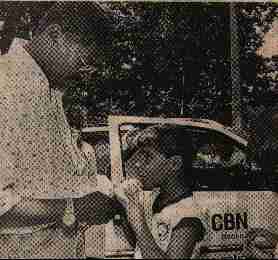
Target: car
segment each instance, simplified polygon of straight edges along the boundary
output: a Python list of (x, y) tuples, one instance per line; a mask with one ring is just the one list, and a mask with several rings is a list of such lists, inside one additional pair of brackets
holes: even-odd
[[(109, 128), (111, 168), (111, 174), (112, 182), (117, 184), (123, 181), (129, 173), (126, 173), (123, 165), (125, 150), (125, 136), (127, 132), (152, 126), (165, 131), (180, 131), (191, 135), (193, 142), (193, 158), (192, 173), (194, 177), (194, 183), (192, 183), (194, 204), (204, 212), (199, 216), (206, 230), (205, 236), (198, 246), (198, 258), (234, 258), (238, 259), (247, 257), (246, 233), (251, 229), (259, 227), (277, 234), (278, 224), (278, 216), (275, 205), (278, 201), (277, 193), (272, 192), (267, 177), (257, 163), (248, 159), (248, 142), (236, 134), (230, 129), (212, 120), (187, 118), (159, 118), (124, 116), (109, 116)], [(158, 191), (144, 191), (140, 198), (144, 203), (149, 226), (151, 225), (152, 203)], [(117, 246), (112, 253), (133, 252), (122, 236), (118, 236)], [(224, 152), (228, 151), (230, 160), (223, 161), (217, 153), (221, 150), (221, 145)], [(272, 248), (265, 249), (272, 250)]]

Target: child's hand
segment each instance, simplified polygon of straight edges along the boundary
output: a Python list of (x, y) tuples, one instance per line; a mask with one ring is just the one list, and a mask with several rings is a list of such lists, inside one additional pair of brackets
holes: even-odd
[(127, 213), (128, 219), (131, 225), (136, 227), (140, 225), (145, 220), (144, 213), (144, 209), (140, 203), (139, 198), (140, 193), (143, 191), (143, 186), (141, 182), (136, 179), (129, 179), (125, 181), (120, 185), (121, 186), (115, 188), (115, 194), (118, 200), (123, 206), (125, 209)]
[(139, 180), (135, 179), (128, 179), (122, 183), (117, 187), (114, 188), (114, 191), (117, 198), (122, 205), (127, 209), (128, 202), (129, 203), (139, 203), (139, 195), (143, 190), (143, 186), (141, 182)]

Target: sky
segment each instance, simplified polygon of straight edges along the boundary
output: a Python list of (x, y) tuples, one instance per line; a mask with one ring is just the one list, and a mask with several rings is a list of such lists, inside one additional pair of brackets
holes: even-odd
[(262, 47), (258, 49), (258, 54), (261, 55), (266, 58), (270, 58), (278, 55), (278, 19), (277, 19), (273, 22), (272, 27), (265, 35), (264, 38), (264, 42)]

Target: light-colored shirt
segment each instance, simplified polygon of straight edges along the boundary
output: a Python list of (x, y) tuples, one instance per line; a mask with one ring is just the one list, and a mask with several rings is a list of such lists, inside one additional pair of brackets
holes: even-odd
[[(62, 92), (55, 89), (50, 90), (47, 78), (31, 56), (19, 45), (13, 45), (8, 54), (0, 58), (0, 165), (1, 169), (0, 182), (0, 190), (9, 184), (14, 183), (15, 189), (20, 195), (46, 198), (77, 197), (85, 193), (91, 192), (97, 183), (96, 172), (96, 164), (94, 154), (91, 153), (87, 159), (81, 154), (87, 151), (80, 151), (72, 137), (71, 132), (64, 113), (62, 101)], [(8, 227), (0, 229), (0, 257), (11, 258), (37, 258), (41, 257), (60, 258), (82, 256), (77, 253), (80, 234), (67, 236), (60, 227), (55, 227), (55, 223), (48, 224), (14, 229)]]
[[(201, 212), (198, 206), (194, 201), (192, 197), (188, 197), (179, 201), (176, 203), (169, 205), (163, 209), (160, 213), (153, 215), (152, 222), (152, 227), (151, 232), (153, 237), (160, 248), (165, 252), (167, 252), (168, 247), (170, 243), (173, 229), (178, 225), (183, 218), (192, 218), (200, 216)], [(137, 246), (135, 250), (135, 259), (141, 259), (143, 258), (141, 254), (140, 248)]]
[(62, 92), (54, 88), (50, 90), (48, 81), (45, 75), (33, 58), (22, 47), (12, 48), (8, 54), (1, 57), (0, 62), (0, 164), (1, 170), (0, 181), (2, 188), (11, 183), (15, 183), (15, 190), (22, 195), (36, 197), (74, 197), (88, 188), (88, 179), (91, 186), (96, 186), (96, 178), (92, 173), (89, 177), (82, 173), (84, 163), (81, 154), (71, 138), (71, 132), (64, 113), (62, 101)]

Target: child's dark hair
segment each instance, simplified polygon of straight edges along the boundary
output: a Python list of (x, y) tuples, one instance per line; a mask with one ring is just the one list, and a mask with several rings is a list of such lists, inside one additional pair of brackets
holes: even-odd
[(179, 126), (167, 126), (162, 128), (159, 135), (160, 137), (159, 144), (159, 148), (160, 150), (167, 158), (176, 155), (180, 155), (183, 159), (186, 164), (187, 165), (191, 165), (193, 160), (192, 153), (193, 148), (192, 143), (192, 138), (190, 133), (183, 128)]

